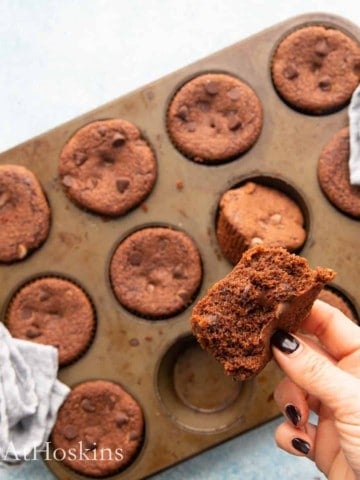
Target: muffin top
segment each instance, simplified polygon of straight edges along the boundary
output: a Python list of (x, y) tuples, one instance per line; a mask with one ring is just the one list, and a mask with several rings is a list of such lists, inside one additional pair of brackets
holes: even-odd
[(110, 119), (112, 120), (97, 121), (84, 126), (73, 135), (62, 150), (59, 165), (59, 173), (62, 184), (69, 198), (79, 206), (90, 211), (107, 216), (114, 216), (123, 215), (143, 201), (153, 188), (157, 174), (157, 168), (155, 156), (151, 148), (142, 137), (138, 128), (130, 122), (120, 119)]
[(260, 133), (262, 125), (262, 107), (259, 99), (253, 90), (243, 82), (229, 75), (212, 73), (199, 76), (186, 83), (175, 95), (170, 104), (167, 115), (167, 126), (170, 137), (177, 148), (192, 160), (202, 163), (220, 163), (232, 159), (249, 149), (257, 139)]
[(30, 251), (37, 248), (45, 241), (48, 236), (50, 228), (50, 209), (39, 182), (33, 173), (22, 165), (0, 165), (0, 262), (8, 263), (23, 259), (28, 255)]
[(338, 29), (321, 26), (308, 26), (297, 30), (286, 37), (279, 45), (274, 55), (272, 63), (272, 76), (274, 84), (281, 97), (292, 106), (297, 109), (312, 114), (322, 114), (336, 110), (348, 103), (353, 92), (359, 83), (360, 75), (360, 44)]
[(180, 312), (191, 302), (199, 287), (202, 275), (202, 269), (200, 257), (197, 249), (191, 238), (183, 232), (160, 227), (153, 227), (140, 230), (127, 237), (117, 248), (111, 261), (110, 270), (111, 283), (117, 298), (124, 307), (142, 316), (150, 318), (165, 318)]
[(21, 288), (11, 302), (6, 315), (6, 324), (13, 337), (32, 341), (38, 343), (51, 345), (58, 348), (59, 358), (59, 365), (63, 366), (71, 363), (83, 354), (90, 344), (94, 336), (96, 325), (94, 310), (88, 297), (83, 290), (71, 281), (55, 277), (45, 277), (30, 282)]

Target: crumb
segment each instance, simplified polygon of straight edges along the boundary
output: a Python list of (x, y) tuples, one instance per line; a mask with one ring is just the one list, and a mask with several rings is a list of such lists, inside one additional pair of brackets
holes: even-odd
[(141, 204), (141, 208), (144, 212), (148, 212), (148, 207), (146, 203), (142, 203), (144, 204)]
[(183, 190), (184, 186), (184, 184), (182, 180), (178, 180), (176, 183), (176, 187), (179, 191)]

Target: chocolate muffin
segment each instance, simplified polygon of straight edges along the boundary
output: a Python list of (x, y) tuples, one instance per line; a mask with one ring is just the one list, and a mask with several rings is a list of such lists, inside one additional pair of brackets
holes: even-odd
[(125, 308), (145, 318), (156, 319), (166, 318), (180, 312), (190, 304), (199, 288), (202, 276), (202, 267), (199, 253), (192, 239), (185, 233), (168, 228), (152, 227), (137, 231), (126, 238), (117, 248), (112, 258), (110, 266), (110, 278), (113, 289), (118, 300)]
[(329, 142), (324, 148), (319, 158), (317, 170), (319, 184), (322, 190), (330, 202), (341, 211), (355, 218), (360, 219), (360, 186), (350, 184), (349, 162), (350, 152), (349, 129), (347, 126), (333, 136)]
[(234, 265), (239, 261), (243, 252), (250, 247), (257, 245), (284, 247), (291, 252), (300, 248), (304, 243), (306, 236), (306, 232), (304, 228), (304, 218), (300, 208), (292, 199), (282, 192), (276, 189), (252, 182), (248, 182), (237, 188), (229, 190), (221, 197), (216, 231), (219, 244), (226, 258)]
[(56, 277), (44, 277), (25, 284), (15, 295), (9, 306), (6, 315), (6, 325), (13, 337), (31, 341), (42, 344), (52, 345), (58, 348), (60, 366), (68, 365), (78, 359), (89, 347), (94, 337), (96, 326), (96, 321), (93, 307), (86, 293), (79, 287), (71, 281)]
[(344, 106), (350, 100), (352, 93), (358, 85), (360, 77), (360, 47), (359, 43), (342, 32), (334, 28), (322, 26), (307, 26), (291, 33), (280, 43), (273, 57), (272, 66), (272, 76), (275, 87), (282, 98), (297, 110), (312, 114), (322, 114), (334, 111)]
[(186, 83), (176, 94), (172, 100), (167, 113), (167, 126), (170, 137), (177, 148), (189, 158), (199, 163), (221, 163), (234, 158), (249, 149), (256, 141), (260, 133), (263, 119), (261, 103), (254, 91), (243, 82), (229, 75), (213, 73), (199, 76)]
[(62, 461), (73, 470), (81, 474), (100, 478), (124, 469), (134, 460), (142, 444), (144, 432), (144, 422), (141, 407), (133, 397), (119, 385), (109, 381), (99, 380), (85, 382), (74, 387), (59, 410), (56, 422), (51, 435), (51, 439), (54, 450), (53, 454), (56, 459), (56, 448), (61, 452), (62, 458), (66, 454)]
[(245, 252), (240, 261), (228, 275), (210, 288), (206, 296), (196, 304), (192, 313), (191, 324), (193, 332), (202, 347), (215, 357), (223, 366), (226, 373), (233, 376), (235, 380), (243, 381), (259, 373), (272, 357), (270, 343), (271, 336), (278, 328), (295, 333), (310, 311), (313, 303), (325, 283), (333, 280), (334, 274), (332, 270), (318, 267), (314, 270), (310, 269), (306, 260), (281, 248), (257, 246)]
[(358, 318), (355, 314), (353, 309), (350, 306), (348, 302), (346, 302), (344, 298), (333, 289), (325, 287), (321, 291), (318, 298), (323, 301), (338, 309), (354, 322), (358, 324)]
[(0, 262), (9, 263), (23, 259), (33, 250), (37, 248), (47, 239), (50, 228), (50, 209), (39, 182), (33, 173), (23, 166), (10, 164), (12, 165), (0, 165)]
[(107, 216), (116, 216), (124, 214), (136, 206), (148, 196), (154, 185), (157, 174), (157, 168), (155, 156), (151, 148), (143, 138), (137, 127), (128, 121), (121, 119), (110, 119), (91, 123), (78, 130), (67, 143), (61, 153), (59, 165), (59, 173), (62, 184), (69, 198), (79, 206), (90, 211)]

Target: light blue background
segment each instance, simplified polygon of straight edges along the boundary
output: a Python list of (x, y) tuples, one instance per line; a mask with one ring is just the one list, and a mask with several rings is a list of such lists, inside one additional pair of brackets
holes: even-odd
[[(161, 0), (0, 0), (0, 152), (5, 150), (132, 90), (289, 17), (302, 13), (321, 11), (339, 14), (360, 25), (360, 8), (354, 0), (296, 0), (290, 1), (266, 0), (183, 0), (179, 1)], [(310, 461), (285, 454), (277, 449), (272, 435), (280, 420), (275, 420), (238, 437), (220, 446), (155, 476), (156, 480), (204, 479), (249, 480), (315, 480), (324, 478)], [(0, 480), (52, 480), (53, 476), (40, 461), (32, 461), (17, 467), (6, 467), (0, 464)]]

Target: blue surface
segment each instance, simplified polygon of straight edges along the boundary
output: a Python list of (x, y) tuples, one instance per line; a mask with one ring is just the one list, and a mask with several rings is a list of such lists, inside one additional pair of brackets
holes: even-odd
[[(283, 1), (203, 0), (166, 1), (162, 0), (31, 0), (0, 0), (0, 52), (1, 64), (0, 87), (0, 152), (132, 90), (289, 17), (312, 11), (324, 11), (341, 15), (360, 25), (360, 10), (353, 0), (303, 0)], [(312, 480), (324, 478), (308, 459), (293, 457), (277, 449), (272, 435), (280, 420), (276, 420), (253, 430), (153, 477), (157, 480), (204, 479), (274, 480), (279, 478), (289, 480)], [(7, 467), (0, 464), (0, 480), (49, 480), (54, 478), (40, 460), (28, 462), (18, 467)]]

